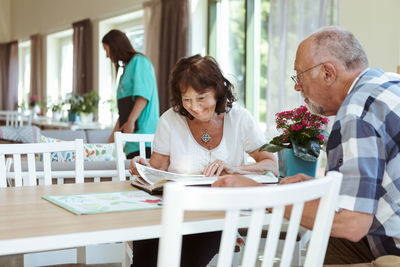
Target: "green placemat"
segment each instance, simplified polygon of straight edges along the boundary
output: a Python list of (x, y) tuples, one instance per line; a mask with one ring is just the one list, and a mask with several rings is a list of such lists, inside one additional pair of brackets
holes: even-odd
[(75, 214), (93, 214), (123, 211), (150, 209), (160, 208), (159, 202), (161, 203), (159, 197), (152, 196), (142, 191), (124, 191), (120, 192), (93, 193), (87, 194), (63, 195), (57, 195), (43, 196), (42, 198), (55, 204)]

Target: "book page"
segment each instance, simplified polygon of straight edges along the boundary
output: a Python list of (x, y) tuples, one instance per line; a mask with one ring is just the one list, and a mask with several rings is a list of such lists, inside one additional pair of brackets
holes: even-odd
[(152, 185), (156, 183), (168, 181), (177, 181), (190, 184), (204, 184), (211, 183), (217, 180), (217, 177), (213, 176), (211, 177), (207, 177), (203, 175), (179, 174), (160, 170), (145, 166), (138, 163), (135, 163), (138, 171), (141, 177), (147, 182)]

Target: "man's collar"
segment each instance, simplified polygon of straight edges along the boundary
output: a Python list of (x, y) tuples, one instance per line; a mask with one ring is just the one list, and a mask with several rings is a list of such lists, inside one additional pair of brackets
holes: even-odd
[(347, 93), (347, 95), (350, 94), (350, 93), (353, 89), (355, 85), (361, 77), (363, 75), (369, 70), (371, 69), (369, 68), (367, 68), (363, 70), (354, 80), (349, 89)]

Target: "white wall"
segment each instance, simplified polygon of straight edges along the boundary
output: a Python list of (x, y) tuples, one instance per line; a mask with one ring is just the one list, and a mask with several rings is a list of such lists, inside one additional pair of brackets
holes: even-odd
[(87, 18), (93, 20), (110, 17), (115, 15), (127, 13), (138, 8), (143, 1), (141, 0), (56, 0), (11, 0), (11, 28), (12, 38), (21, 40), (29, 38), (29, 35), (37, 33), (51, 33), (71, 27), (71, 23)]
[[(72, 28), (72, 23), (87, 18), (91, 19), (93, 27), (93, 76), (93, 89), (97, 90), (98, 86), (98, 47), (99, 49), (98, 24), (99, 20), (131, 12), (140, 9), (144, 0), (32, 0), (0, 0), (1, 1), (11, 1), (10, 10), (11, 16), (10, 20), (11, 38), (13, 40), (17, 39), (20, 41), (28, 40), (30, 35), (38, 33), (44, 34), (48, 34)], [(3, 9), (2, 4), (4, 3), (0, 2), (0, 9)]]
[(397, 66), (400, 66), (400, 24), (399, 20), (400, 8), (400, 0), (340, 0), (339, 5), (339, 22), (340, 26), (349, 30), (354, 33), (364, 48), (368, 56), (371, 67), (378, 67), (391, 72), (397, 72)]
[(11, 0), (0, 0), (0, 43), (9, 41), (11, 37), (10, 32), (11, 27), (10, 26), (10, 10)]

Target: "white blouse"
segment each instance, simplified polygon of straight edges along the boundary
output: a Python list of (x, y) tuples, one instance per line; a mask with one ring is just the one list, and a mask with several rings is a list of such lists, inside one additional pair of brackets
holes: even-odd
[(153, 144), (153, 151), (163, 155), (170, 155), (170, 163), (168, 171), (176, 173), (201, 174), (206, 165), (218, 159), (232, 166), (239, 166), (244, 164), (244, 152), (249, 153), (254, 151), (266, 143), (265, 137), (252, 116), (247, 110), (235, 104), (229, 112), (224, 114), (224, 123), (223, 136), (220, 143), (216, 148), (209, 150), (201, 146), (192, 135), (185, 117), (176, 112), (171, 108), (160, 117)]

